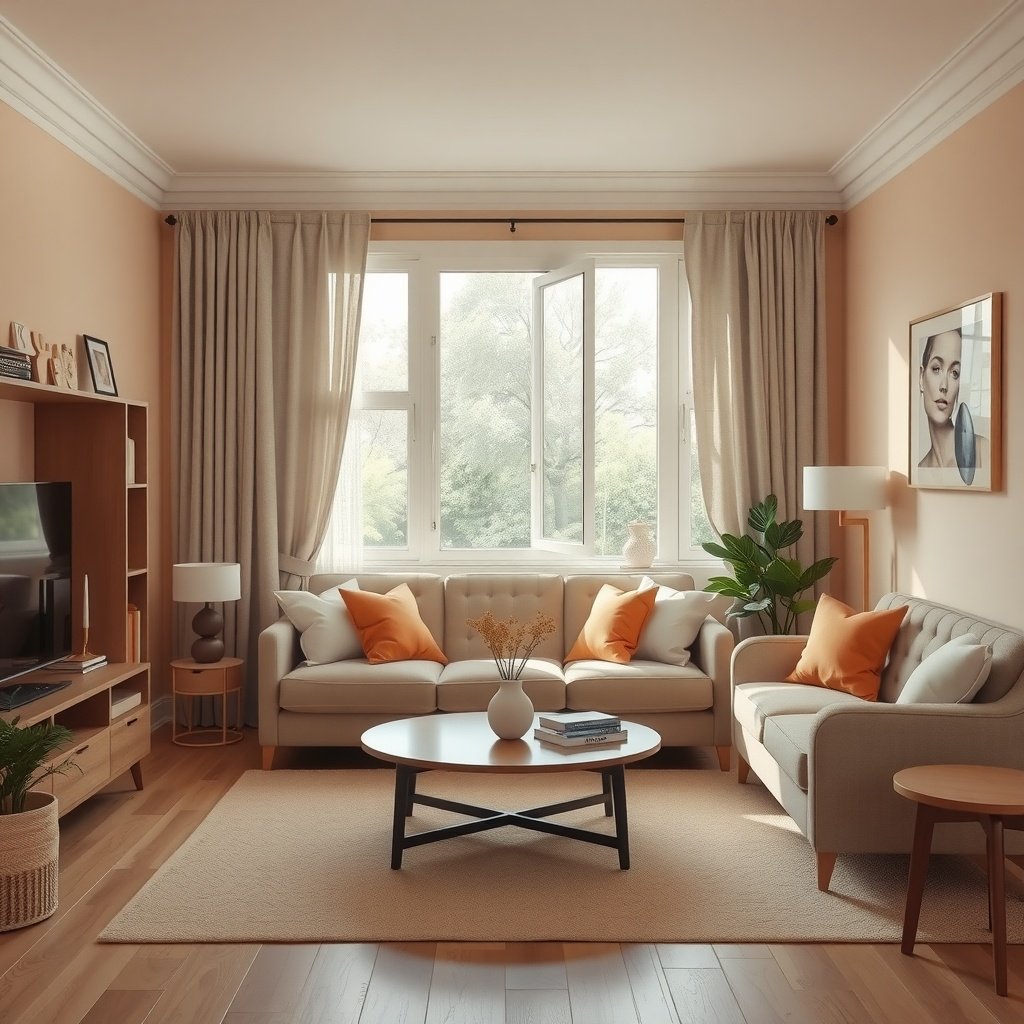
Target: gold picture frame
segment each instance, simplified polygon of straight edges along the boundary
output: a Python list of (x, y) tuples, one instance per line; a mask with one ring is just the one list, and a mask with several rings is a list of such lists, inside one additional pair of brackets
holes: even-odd
[(908, 478), (910, 487), (990, 492), (1002, 488), (1002, 292), (993, 292), (912, 320), (909, 332), (909, 425)]

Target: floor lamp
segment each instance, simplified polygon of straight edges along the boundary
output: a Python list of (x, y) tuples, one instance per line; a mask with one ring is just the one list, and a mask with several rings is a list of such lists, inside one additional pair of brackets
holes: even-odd
[(886, 468), (874, 466), (867, 467), (855, 466), (833, 467), (808, 466), (804, 468), (803, 493), (803, 509), (808, 510), (838, 510), (840, 526), (861, 526), (863, 530), (862, 603), (864, 611), (868, 608), (870, 556), (869, 521), (867, 517), (850, 517), (847, 510), (873, 510), (886, 508)]

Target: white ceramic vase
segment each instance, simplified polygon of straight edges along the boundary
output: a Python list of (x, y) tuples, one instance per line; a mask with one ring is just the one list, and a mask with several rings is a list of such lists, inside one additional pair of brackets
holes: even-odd
[(501, 739), (520, 739), (530, 730), (534, 722), (534, 708), (530, 699), (523, 689), (521, 679), (507, 680), (502, 679), (499, 684), (499, 688), (488, 704), (487, 717), (490, 728)]
[(623, 568), (650, 568), (656, 552), (656, 545), (650, 531), (650, 525), (642, 521), (634, 521), (627, 524), (629, 535), (623, 548)]

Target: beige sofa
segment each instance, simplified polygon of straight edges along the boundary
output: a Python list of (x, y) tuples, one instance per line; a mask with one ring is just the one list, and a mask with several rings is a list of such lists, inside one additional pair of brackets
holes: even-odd
[[(556, 632), (544, 640), (523, 671), (524, 688), (538, 710), (602, 710), (655, 728), (666, 746), (715, 746), (722, 771), (729, 768), (730, 736), (729, 665), (734, 637), (721, 622), (708, 617), (691, 648), (691, 660), (685, 667), (638, 660), (622, 665), (598, 661), (562, 662), (590, 613), (595, 596), (605, 582), (624, 590), (637, 588), (642, 576), (525, 574), (466, 574), (443, 577), (425, 574), (356, 574), (360, 589), (383, 594), (404, 581), (414, 593), (421, 617), (450, 661), (446, 666), (424, 660), (371, 665), (363, 658), (316, 666), (303, 663), (298, 632), (285, 616), (263, 631), (259, 640), (259, 735), (265, 768), (271, 767), (278, 746), (358, 746), (363, 732), (371, 726), (400, 718), (442, 712), (484, 711), (498, 684), (494, 663), (480, 636), (465, 622), (489, 610), (498, 617), (514, 615), (526, 622), (539, 611), (555, 619)], [(694, 589), (689, 574), (650, 574), (658, 583), (680, 591)], [(353, 577), (349, 575), (313, 575), (308, 590), (318, 594)]]
[[(979, 763), (1024, 768), (1024, 633), (930, 602), (900, 594), (888, 594), (879, 601), (877, 609), (910, 606), (890, 652), (877, 704), (824, 688), (781, 682), (795, 667), (807, 637), (758, 637), (738, 643), (732, 656), (733, 740), (737, 751), (739, 782), (744, 783), (751, 769), (803, 831), (816, 854), (819, 890), (827, 890), (838, 853), (906, 853), (912, 846), (915, 805), (893, 792), (892, 777), (901, 768), (934, 763)], [(914, 667), (949, 640), (968, 632), (993, 647), (990, 677), (970, 704), (894, 704)], [(984, 852), (983, 835), (973, 823), (936, 825), (932, 850), (945, 853)], [(1019, 837), (1007, 835), (1007, 845)]]

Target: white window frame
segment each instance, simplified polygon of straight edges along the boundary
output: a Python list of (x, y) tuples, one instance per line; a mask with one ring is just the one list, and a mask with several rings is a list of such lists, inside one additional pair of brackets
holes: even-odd
[[(440, 462), (438, 421), (440, 386), (440, 275), (444, 272), (529, 272), (543, 274), (582, 260), (593, 260), (597, 267), (657, 266), (659, 270), (657, 450), (658, 553), (654, 568), (695, 566), (701, 572), (712, 559), (702, 549), (689, 546), (689, 411), (692, 407), (689, 350), (690, 301), (683, 268), (682, 242), (513, 242), (371, 242), (366, 272), (400, 270), (409, 274), (409, 392), (373, 392), (355, 396), (356, 407), (363, 409), (406, 409), (409, 417), (409, 512), (407, 549), (364, 547), (364, 565), (368, 570), (411, 569), (445, 572), (467, 569), (535, 568), (550, 571), (617, 571), (621, 556), (599, 556), (579, 551), (530, 549), (442, 550), (440, 546)], [(592, 409), (588, 435), (593, 445)], [(535, 447), (532, 460), (540, 471)], [(593, 505), (593, 475), (589, 503)]]

